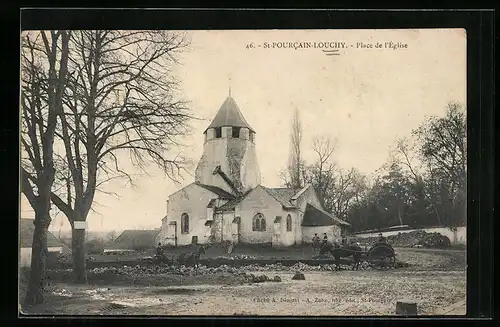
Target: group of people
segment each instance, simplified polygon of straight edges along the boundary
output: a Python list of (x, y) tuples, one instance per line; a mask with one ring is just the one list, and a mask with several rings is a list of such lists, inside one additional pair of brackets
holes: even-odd
[[(313, 250), (313, 255), (318, 255), (322, 247), (328, 245), (328, 238), (327, 233), (323, 233), (323, 240), (321, 240), (316, 232), (312, 240)], [(163, 249), (162, 244), (159, 242), (156, 251), (156, 255), (158, 259), (162, 261), (166, 258)], [(386, 243), (386, 238), (380, 232), (378, 235), (378, 243)], [(347, 246), (347, 239), (345, 235), (341, 238), (341, 246)], [(340, 247), (340, 244), (334, 240), (332, 244), (336, 247)]]
[[(316, 232), (312, 240), (313, 250), (313, 255), (318, 255), (322, 247), (328, 244), (328, 237), (326, 233), (323, 234), (323, 240), (321, 243), (321, 239)], [(344, 235), (341, 239), (340, 244), (335, 239), (332, 243), (334, 247), (346, 246), (348, 245), (348, 241), (346, 236)], [(381, 234), (383, 233), (379, 233), (378, 236), (378, 243), (386, 243), (387, 239)], [(356, 243), (353, 239), (350, 244)]]
[[(327, 245), (328, 243), (328, 238), (327, 233), (323, 233), (323, 238), (322, 242), (321, 240), (317, 233), (315, 233), (312, 240), (313, 247), (313, 251), (316, 255), (319, 252), (322, 247)], [(336, 247), (340, 247), (338, 246), (342, 245), (344, 246), (347, 245), (347, 240), (346, 236), (342, 236), (340, 243), (335, 240), (331, 243)]]

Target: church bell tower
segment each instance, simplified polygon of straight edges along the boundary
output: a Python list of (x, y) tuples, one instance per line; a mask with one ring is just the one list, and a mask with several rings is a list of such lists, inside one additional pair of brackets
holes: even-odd
[(205, 138), (203, 154), (197, 166), (195, 173), (195, 181), (202, 184), (216, 186), (221, 188), (231, 193), (243, 193), (255, 187), (260, 184), (261, 178), (255, 148), (255, 132), (246, 121), (237, 105), (235, 101), (231, 96), (231, 91), (229, 91), (229, 95), (222, 105), (211, 123), (204, 132)]

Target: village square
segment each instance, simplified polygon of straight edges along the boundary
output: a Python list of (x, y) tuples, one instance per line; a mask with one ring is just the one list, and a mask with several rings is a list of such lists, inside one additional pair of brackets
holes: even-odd
[[(309, 45), (284, 56), (273, 51), (287, 51), (287, 47), (269, 46), (287, 35), (284, 31), (30, 31), (23, 34), (21, 126), (21, 208), (19, 228), (19, 302), (22, 315), (290, 315), (309, 316), (464, 315), (466, 302), (466, 114), (463, 76), (443, 76), (444, 65), (460, 70), (465, 59), (427, 54), (418, 68), (409, 54), (421, 51), (403, 31), (372, 31), (381, 39), (402, 41), (386, 42), (387, 58), (366, 56), (367, 46), (348, 47), (361, 35), (353, 31), (328, 36), (337, 55)], [(436, 43), (449, 42), (450, 51), (465, 51), (464, 41), (452, 33), (421, 31), (417, 46), (428, 50)], [(325, 41), (325, 30), (301, 35), (308, 45)], [(245, 48), (247, 38), (268, 47)], [(391, 69), (395, 60), (401, 61), (401, 73)], [(216, 46), (217, 42), (233, 45), (224, 51)], [(409, 104), (401, 107), (396, 99)]]

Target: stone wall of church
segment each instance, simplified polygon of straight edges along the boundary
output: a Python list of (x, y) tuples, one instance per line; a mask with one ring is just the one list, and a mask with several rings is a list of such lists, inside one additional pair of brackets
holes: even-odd
[[(166, 231), (163, 230), (170, 222), (175, 221), (177, 225), (177, 245), (183, 245), (191, 244), (193, 236), (197, 236), (199, 244), (208, 242), (210, 231), (210, 227), (204, 225), (207, 219), (207, 206), (211, 199), (217, 197), (215, 194), (193, 183), (169, 196), (169, 203), (167, 215), (167, 221), (162, 226), (162, 230), (159, 235), (166, 235)], [(189, 233), (182, 233), (181, 226), (181, 217), (183, 213), (189, 214)], [(166, 240), (159, 239), (158, 242), (166, 243)]]
[[(280, 216), (284, 219), (287, 213), (282, 208), (281, 204), (274, 199), (271, 195), (260, 186), (258, 186), (252, 191), (246, 197), (236, 208), (235, 215), (241, 217), (240, 234), (240, 243), (267, 243), (272, 241), (274, 230), (274, 221), (276, 216)], [(266, 223), (266, 231), (253, 231), (253, 217), (259, 213), (264, 216)]]

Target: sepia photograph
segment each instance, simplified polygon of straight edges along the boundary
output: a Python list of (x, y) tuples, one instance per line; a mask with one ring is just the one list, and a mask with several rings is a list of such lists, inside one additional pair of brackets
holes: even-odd
[(467, 34), (465, 29), (327, 29), (323, 30), (30, 30), (21, 32), (20, 69), (20, 127), (19, 312), (23, 317), (50, 316), (379, 316), (419, 316), (466, 315), (467, 288), (467, 107)]

